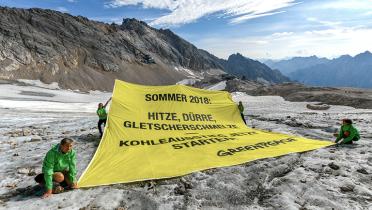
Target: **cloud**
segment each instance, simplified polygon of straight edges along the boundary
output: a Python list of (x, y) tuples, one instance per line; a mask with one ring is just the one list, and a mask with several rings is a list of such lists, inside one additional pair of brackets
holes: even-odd
[(319, 30), (311, 30), (300, 32), (289, 32), (275, 33), (265, 36), (247, 36), (230, 38), (232, 37), (217, 38), (213, 39), (211, 38), (197, 41), (196, 43), (198, 47), (209, 51), (219, 57), (226, 58), (232, 53), (239, 52), (248, 57), (256, 59), (267, 58), (278, 59), (293, 56), (309, 56), (314, 55), (331, 58), (345, 54), (354, 55), (363, 52), (367, 50), (372, 51), (372, 28), (364, 27), (344, 27), (341, 26)]
[(342, 24), (342, 22), (338, 21), (328, 21), (320, 20), (316, 18), (312, 17), (310, 17), (306, 19), (309, 20), (307, 21), (318, 23), (324, 26), (336, 27)]
[(68, 0), (66, 1), (72, 3), (77, 2), (77, 0)]
[(372, 15), (372, 11), (369, 11), (362, 14), (364, 16), (368, 16)]
[(62, 12), (64, 12), (65, 13), (69, 11), (67, 8), (63, 7), (57, 7), (56, 10)]
[(150, 0), (113, 0), (105, 4), (106, 7), (114, 8), (131, 5), (137, 5), (146, 8), (162, 9), (170, 11), (169, 13), (159, 17), (151, 22), (149, 23), (152, 25), (179, 25), (193, 22), (205, 16), (212, 14), (222, 14), (222, 16), (230, 18), (230, 22), (234, 24), (240, 23), (251, 19), (271, 15), (273, 15), (284, 12), (279, 10), (286, 7), (292, 6), (296, 4), (295, 0), (264, 0), (266, 1), (258, 0), (156, 0), (158, 1)]
[(324, 1), (324, 3), (316, 5), (316, 9), (344, 9), (351, 10), (349, 9), (358, 10), (365, 10), (372, 9), (372, 0), (329, 0), (328, 1)]
[(271, 35), (271, 37), (276, 38), (284, 37), (289, 36), (293, 34), (293, 32), (277, 32), (279, 33), (275, 33)]

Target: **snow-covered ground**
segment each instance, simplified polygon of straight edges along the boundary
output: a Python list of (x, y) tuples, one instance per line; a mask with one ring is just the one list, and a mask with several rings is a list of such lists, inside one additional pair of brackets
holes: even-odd
[(76, 141), (78, 176), (82, 173), (92, 157), (99, 142), (95, 112), (97, 103), (104, 102), (110, 97), (110, 93), (101, 93), (97, 92), (86, 94), (54, 88), (0, 84), (0, 148), (0, 209), (213, 209), (358, 209), (372, 209), (372, 110), (355, 109), (350, 107), (334, 106), (325, 111), (308, 110), (305, 103), (288, 102), (277, 96), (267, 96), (255, 97), (240, 93), (233, 93), (233, 100), (243, 102), (248, 125), (261, 129), (333, 141), (332, 133), (340, 126), (340, 119), (347, 117), (352, 119), (360, 130), (362, 138), (357, 144), (343, 147), (329, 147), (309, 152), (286, 155), (282, 157), (263, 159), (232, 167), (206, 170), (181, 177), (163, 180), (133, 183), (74, 190), (55, 195), (47, 199), (41, 199), (35, 194), (33, 177), (41, 171), (41, 163), (46, 152), (64, 137), (73, 137)]
[(210, 86), (205, 89), (212, 90), (224, 90), (226, 87), (226, 81), (222, 81), (218, 83)]

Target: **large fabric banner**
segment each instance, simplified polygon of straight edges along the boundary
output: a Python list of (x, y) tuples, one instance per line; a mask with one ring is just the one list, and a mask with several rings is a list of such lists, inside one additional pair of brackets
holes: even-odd
[(84, 187), (122, 183), (153, 179), (159, 179), (184, 175), (196, 171), (212, 168), (236, 165), (258, 159), (279, 156), (290, 153), (312, 150), (334, 144), (328, 141), (313, 140), (299, 137), (253, 129), (246, 126), (242, 120), (237, 106), (233, 101), (229, 93), (222, 91), (209, 91), (181, 85), (161, 86), (143, 86), (116, 80), (107, 123), (103, 137), (92, 160), (80, 178), (78, 183), (79, 187)]

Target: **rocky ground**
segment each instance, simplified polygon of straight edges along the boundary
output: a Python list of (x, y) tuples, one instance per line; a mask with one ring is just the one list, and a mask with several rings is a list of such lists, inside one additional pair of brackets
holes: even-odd
[(298, 102), (316, 102), (324, 104), (349, 106), (357, 108), (368, 109), (372, 109), (372, 89), (365, 89), (345, 87), (336, 88), (332, 87), (315, 87), (307, 86), (297, 83), (267, 84), (249, 80), (243, 80), (231, 75), (216, 75), (214, 76), (207, 76), (194, 84), (194, 86), (202, 88), (207, 87), (222, 81), (226, 81), (226, 87), (223, 89), (229, 92), (235, 92), (239, 91), (254, 96), (262, 96), (266, 95), (270, 96), (275, 95), (280, 96), (289, 101)]
[[(38, 96), (0, 95), (0, 113), (2, 117), (0, 124), (0, 209), (45, 209), (303, 209), (372, 209), (372, 146), (372, 134), (370, 126), (372, 122), (372, 109), (358, 109), (342, 106), (331, 106), (329, 110), (319, 111), (308, 110), (303, 102), (289, 102), (278, 96), (250, 96), (239, 92), (233, 93), (234, 101), (243, 101), (246, 108), (246, 118), (250, 127), (319, 139), (333, 140), (332, 134), (339, 126), (339, 119), (346, 117), (353, 119), (356, 125), (360, 129), (362, 138), (357, 144), (343, 147), (329, 147), (309, 152), (292, 154), (276, 158), (263, 159), (236, 166), (207, 170), (176, 178), (82, 189), (62, 193), (45, 200), (40, 199), (40, 193), (33, 180), (34, 176), (41, 171), (42, 159), (47, 151), (64, 137), (70, 137), (76, 140), (76, 146), (79, 176), (88, 164), (99, 142), (96, 126), (95, 105), (92, 101), (101, 101), (109, 94), (87, 94), (73, 93), (69, 96), (70, 106), (58, 109), (59, 105), (66, 106), (66, 101), (58, 103), (59, 98), (66, 98), (67, 93), (61, 90), (52, 90), (41, 88), (31, 88), (26, 86), (27, 91), (54, 94), (53, 98), (42, 94)], [(25, 90), (20, 86), (9, 86), (2, 84), (1, 89), (12, 88), (17, 93)], [(43, 106), (39, 107), (43, 97), (48, 99)], [(29, 100), (17, 101), (19, 97), (28, 97)], [(86, 104), (86, 109), (79, 109), (82, 104)], [(34, 101), (40, 103), (29, 106)]]

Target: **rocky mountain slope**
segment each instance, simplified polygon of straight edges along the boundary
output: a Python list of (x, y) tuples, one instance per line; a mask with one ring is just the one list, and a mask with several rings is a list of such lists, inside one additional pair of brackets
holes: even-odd
[[(179, 80), (191, 77), (201, 77), (206, 73), (223, 73), (223, 70), (233, 68), (228, 61), (220, 59), (209, 53), (196, 47), (167, 29), (156, 29), (149, 26), (144, 22), (133, 19), (124, 19), (121, 25), (104, 23), (90, 20), (84, 17), (71, 15), (51, 10), (37, 9), (21, 9), (0, 7), (0, 79), (7, 79), (11, 80), (22, 79), (40, 80), (45, 83), (57, 82), (63, 89), (95, 90), (111, 90), (115, 78), (137, 83), (154, 85), (159, 84), (173, 84)], [(272, 76), (271, 69), (263, 69), (258, 65), (245, 64), (239, 68), (247, 72), (252, 72), (262, 78), (270, 82), (280, 82), (284, 81)], [(247, 79), (255, 79), (255, 76)]]
[(273, 84), (269, 85), (264, 83), (250, 80), (245, 80), (229, 75), (216, 75), (212, 76), (208, 76), (194, 84), (195, 87), (207, 89), (219, 83), (224, 83), (224, 87), (223, 89), (229, 92), (242, 92), (252, 96), (282, 96), (286, 101), (297, 102), (315, 102), (321, 104), (349, 106), (356, 108), (367, 109), (372, 109), (372, 90), (359, 88), (346, 88), (324, 87), (314, 87), (292, 82), (277, 84)]
[(169, 30), (160, 30), (152, 28), (145, 23), (134, 19), (124, 19), (121, 25), (96, 22), (80, 16), (75, 17), (68, 14), (50, 10), (36, 9), (20, 9), (0, 7), (0, 76), (4, 79), (39, 79), (45, 83), (58, 82), (61, 87), (65, 88), (90, 90), (95, 89), (108, 90), (112, 88), (114, 78), (123, 79), (127, 81), (148, 84), (171, 84), (191, 74), (188, 68), (197, 72), (213, 69), (222, 69), (216, 57), (203, 50), (198, 49)]

